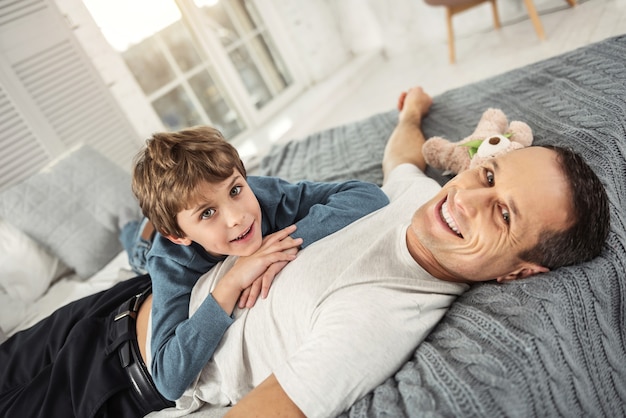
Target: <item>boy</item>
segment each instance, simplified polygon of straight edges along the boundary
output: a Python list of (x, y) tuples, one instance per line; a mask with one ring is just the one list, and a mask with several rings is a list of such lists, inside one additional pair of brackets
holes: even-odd
[[(317, 183), (305, 181), (293, 184), (271, 177), (246, 177), (246, 171), (235, 148), (228, 144), (217, 130), (207, 127), (196, 127), (178, 132), (156, 134), (147, 142), (145, 150), (138, 155), (133, 175), (133, 189), (143, 212), (157, 231), (150, 246), (148, 241), (145, 268), (152, 278), (152, 333), (148, 353), (152, 376), (157, 387), (164, 397), (171, 400), (179, 398), (212, 356), (225, 331), (232, 322), (231, 313), (241, 295), (240, 306), (252, 306), (259, 293), (265, 298), (273, 278), (295, 254), (300, 249), (389, 203), (387, 198), (377, 185), (354, 181), (342, 183)], [(216, 286), (192, 318), (188, 316), (190, 293), (199, 277), (228, 255), (241, 256), (236, 265)], [(278, 232), (264, 239), (265, 235)]]

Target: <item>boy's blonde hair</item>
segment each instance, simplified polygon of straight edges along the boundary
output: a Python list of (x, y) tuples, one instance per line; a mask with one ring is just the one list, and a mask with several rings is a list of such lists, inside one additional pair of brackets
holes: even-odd
[(226, 141), (218, 130), (205, 126), (198, 126), (176, 132), (168, 132), (156, 133), (146, 141), (146, 147), (135, 157), (132, 178), (132, 189), (144, 214), (161, 234), (184, 238), (184, 233), (175, 218), (180, 211), (190, 208), (198, 202), (197, 189), (201, 182), (218, 183), (228, 178), (236, 171), (246, 178), (245, 168), (236, 149)]

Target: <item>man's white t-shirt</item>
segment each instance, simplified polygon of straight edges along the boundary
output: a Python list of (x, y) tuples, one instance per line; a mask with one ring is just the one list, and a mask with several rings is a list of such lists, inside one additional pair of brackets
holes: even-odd
[[(204, 369), (197, 381), (178, 402), (177, 407), (189, 410), (197, 409), (204, 402), (214, 405), (233, 405), (272, 373), (290, 398), (309, 417), (326, 417), (338, 415), (400, 368), (443, 315), (454, 299), (466, 289), (467, 285), (439, 280), (429, 274), (411, 257), (406, 244), (406, 231), (415, 210), (439, 191), (439, 185), (412, 165), (400, 165), (392, 172), (384, 188), (391, 201), (388, 206), (313, 244), (299, 253), (296, 261), (290, 262), (274, 280), (267, 299), (259, 299), (252, 309), (234, 309), (235, 320), (224, 336), (214, 356)], [(201, 278), (192, 291), (190, 315), (237, 259), (230, 257)]]

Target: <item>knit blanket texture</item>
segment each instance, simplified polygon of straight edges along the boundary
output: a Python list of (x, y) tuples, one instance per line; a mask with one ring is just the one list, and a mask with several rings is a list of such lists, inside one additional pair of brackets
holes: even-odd
[[(610, 200), (611, 232), (601, 256), (589, 262), (506, 284), (488, 283), (475, 285), (455, 302), (444, 318), (401, 369), (341, 416), (355, 418), (392, 417), (600, 417), (626, 416), (626, 228), (622, 215), (626, 214), (626, 35), (609, 39), (436, 96), (430, 112), (422, 123), (426, 138), (437, 135), (458, 141), (473, 131), (483, 111), (489, 107), (501, 108), (509, 119), (525, 121), (533, 128), (535, 145), (553, 144), (571, 147), (583, 155), (604, 183)], [(360, 121), (331, 129), (274, 147), (261, 162), (259, 174), (274, 175), (294, 180), (340, 181), (354, 178), (382, 183), (381, 161), (385, 144), (397, 120), (397, 112), (393, 110)], [(443, 182), (447, 179), (430, 169), (429, 174)]]

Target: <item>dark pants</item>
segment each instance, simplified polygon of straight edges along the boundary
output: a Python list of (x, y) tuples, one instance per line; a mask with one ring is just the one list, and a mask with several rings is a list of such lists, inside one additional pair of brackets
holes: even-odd
[[(119, 354), (116, 348), (121, 338), (114, 325), (115, 313), (124, 302), (150, 287), (150, 276), (140, 276), (120, 283), (108, 290), (80, 299), (57, 310), (52, 315), (30, 328), (14, 335), (0, 346), (0, 417), (94, 417), (131, 418), (142, 417), (149, 412), (173, 405), (157, 393), (137, 394), (127, 371), (122, 367)], [(137, 339), (132, 330), (132, 338)]]

